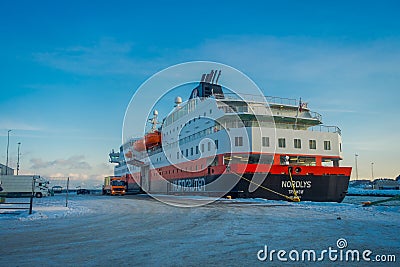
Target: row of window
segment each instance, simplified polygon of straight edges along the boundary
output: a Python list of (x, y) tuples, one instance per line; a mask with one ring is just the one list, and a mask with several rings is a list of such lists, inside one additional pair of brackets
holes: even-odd
[[(194, 147), (188, 148), (177, 152), (176, 157), (178, 159), (195, 155), (196, 154), (197, 156), (200, 152), (203, 153), (205, 152), (205, 145), (204, 143), (199, 146), (198, 145)], [(243, 136), (236, 136), (234, 140), (234, 144), (237, 148), (243, 146)], [(278, 138), (278, 148), (286, 148), (286, 138)], [(262, 137), (262, 147), (270, 147), (270, 141), (269, 137)], [(293, 139), (294, 148), (301, 149), (302, 145), (301, 139)], [(309, 140), (309, 149), (316, 149), (317, 145), (316, 140)], [(331, 150), (331, 141), (324, 141), (324, 150)], [(207, 142), (207, 151), (211, 151), (211, 142)], [(218, 149), (218, 140), (214, 140), (215, 149)], [(157, 158), (156, 161), (161, 161), (161, 158)], [(340, 149), (341, 151), (341, 146)]]
[[(168, 136), (166, 135), (171, 134), (175, 132), (175, 128), (173, 128), (169, 130), (169, 133), (168, 131), (164, 132), (163, 131), (163, 136)], [(186, 125), (186, 124), (184, 125), (180, 124), (182, 125), (176, 127), (176, 130), (178, 133), (179, 129), (180, 128), (184, 128), (182, 127)], [(196, 118), (193, 119), (188, 121), (187, 124), (192, 124), (191, 123), (192, 121), (195, 122), (196, 120)], [(209, 112), (209, 114), (212, 114), (212, 109), (210, 109)], [(204, 112), (204, 117), (206, 117), (206, 112)], [(202, 118), (199, 115), (198, 119)], [(210, 122), (205, 122), (208, 123)]]
[[(196, 147), (187, 148), (184, 152), (184, 150), (178, 151), (176, 157), (178, 159), (181, 157), (185, 156), (186, 157), (193, 156), (194, 154), (198, 155), (200, 151), (203, 153), (205, 152), (205, 145), (204, 143), (200, 145), (200, 150), (198, 145), (194, 146)], [(207, 142), (207, 151), (211, 151), (212, 146), (212, 142)], [(215, 149), (218, 149), (218, 140), (214, 140)]]
[[(278, 147), (281, 148), (285, 148), (286, 146), (286, 139), (284, 138), (278, 138)], [(270, 141), (269, 137), (262, 137), (262, 146), (265, 147), (269, 147), (270, 145)], [(294, 139), (294, 148), (302, 149), (302, 144), (301, 139)], [(235, 137), (235, 146), (243, 146), (243, 137)], [(317, 145), (317, 144), (316, 140), (309, 140), (309, 149), (316, 149)], [(324, 150), (331, 150), (331, 142), (329, 141), (324, 141)]]
[[(285, 148), (286, 146), (286, 139), (284, 138), (278, 138), (278, 147), (281, 148)], [(294, 139), (294, 148), (300, 149), (302, 148), (302, 144), (301, 139)], [(316, 149), (317, 145), (317, 144), (316, 140), (309, 140), (309, 149)], [(329, 141), (324, 141), (324, 150), (331, 150), (331, 142)]]
[[(191, 99), (185, 104), (180, 106), (180, 108), (178, 109), (165, 119), (164, 126), (168, 126), (179, 119), (196, 110), (196, 107), (199, 100), (196, 97), (195, 99)], [(208, 114), (212, 114), (212, 109), (210, 109)], [(203, 113), (204, 117), (206, 117), (206, 112)]]

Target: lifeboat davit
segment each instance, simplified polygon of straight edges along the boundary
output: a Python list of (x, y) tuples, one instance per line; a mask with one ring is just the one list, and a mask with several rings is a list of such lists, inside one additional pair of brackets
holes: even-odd
[(133, 146), (136, 151), (144, 151), (146, 148), (147, 150), (155, 147), (161, 144), (161, 133), (158, 131), (154, 131), (156, 132), (152, 132), (145, 135), (145, 137), (134, 142)]

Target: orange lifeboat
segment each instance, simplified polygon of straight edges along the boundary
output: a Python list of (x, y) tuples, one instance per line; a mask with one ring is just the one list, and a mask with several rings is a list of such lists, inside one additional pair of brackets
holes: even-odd
[(125, 153), (125, 157), (128, 158), (132, 158), (132, 154), (133, 155), (131, 151), (127, 151), (129, 152)]
[(156, 132), (149, 133), (145, 135), (145, 138), (140, 139), (134, 142), (133, 146), (136, 151), (144, 151), (146, 148), (147, 150), (155, 147), (161, 144), (161, 133), (158, 131), (154, 131)]
[(134, 142), (133, 147), (135, 150), (141, 152), (139, 151), (144, 151), (145, 149), (145, 145), (144, 138), (143, 138), (141, 139), (140, 139)]
[(146, 149), (150, 149), (155, 147), (161, 144), (161, 133), (158, 131), (157, 131), (150, 133), (146, 134), (145, 139)]

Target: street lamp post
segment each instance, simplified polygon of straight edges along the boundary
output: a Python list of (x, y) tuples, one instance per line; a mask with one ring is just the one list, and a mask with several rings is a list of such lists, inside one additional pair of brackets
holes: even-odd
[(19, 166), (20, 158), (20, 148), (21, 142), (16, 143), (18, 144), (17, 160), (17, 175), (19, 175), (19, 170), (20, 164)]
[(371, 170), (372, 180), (374, 180), (374, 172), (373, 165), (374, 167), (374, 162), (371, 162)]
[(359, 179), (358, 172), (358, 161), (357, 160), (359, 155), (357, 154), (355, 154), (355, 163), (356, 171), (356, 175), (357, 181)]
[(6, 160), (6, 173), (5, 173), (7, 176), (8, 172), (8, 161), (9, 145), (9, 140), (10, 132), (13, 130), (8, 130), (7, 137), (8, 135), (7, 141), (7, 145)]

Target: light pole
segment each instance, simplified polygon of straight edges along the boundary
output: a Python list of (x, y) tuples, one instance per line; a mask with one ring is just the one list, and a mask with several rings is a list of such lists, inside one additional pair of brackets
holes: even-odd
[(374, 162), (371, 162), (371, 170), (372, 180), (374, 180), (374, 172), (373, 165), (374, 167)]
[(9, 145), (9, 140), (10, 132), (13, 130), (8, 130), (8, 133), (7, 134), (8, 136), (7, 141), (8, 139), (7, 144), (6, 161), (6, 173), (5, 173), (7, 176), (8, 172), (8, 161)]
[(20, 164), (19, 166), (20, 158), (20, 148), (21, 142), (16, 143), (18, 144), (17, 160), (17, 175), (19, 174), (19, 170)]
[(357, 160), (359, 155), (357, 154), (355, 154), (355, 163), (356, 171), (356, 175), (357, 181), (359, 179), (358, 172), (358, 161)]

